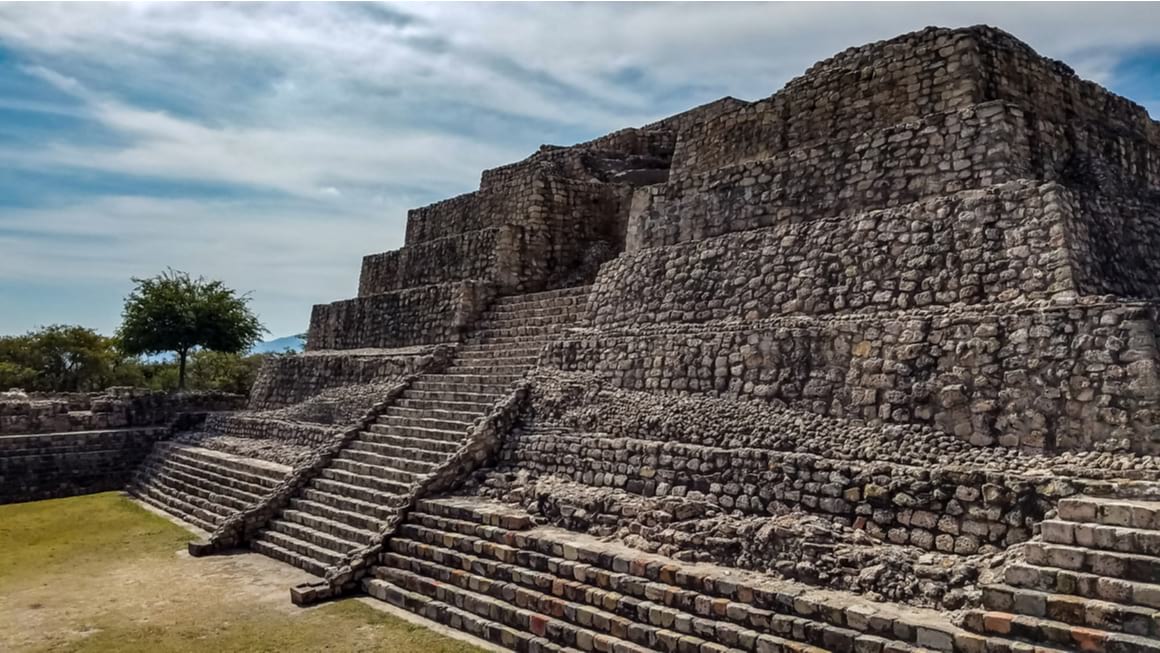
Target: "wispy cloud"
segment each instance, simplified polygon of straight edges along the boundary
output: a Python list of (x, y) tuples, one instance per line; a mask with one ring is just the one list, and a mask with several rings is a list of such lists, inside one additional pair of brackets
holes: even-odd
[[(0, 311), (0, 332), (24, 329), (62, 314), (52, 292), (16, 292), (33, 287), (65, 289), (81, 278), (117, 297), (127, 288), (128, 278), (172, 266), (219, 277), (255, 293), (255, 300), (277, 335), (302, 330), (311, 303), (352, 295), (360, 256), (400, 245), (406, 208), (472, 189), (482, 169), (522, 158), (542, 142), (568, 143), (651, 120), (724, 95), (753, 99), (766, 96), (817, 60), (848, 47), (930, 25), (995, 24), (1112, 88), (1152, 88), (1121, 66), (1126, 59), (1160, 51), (1160, 9), (1151, 4), (597, 4), (282, 4), (278, 3), (0, 4), (0, 170), (0, 235), (0, 297), (13, 309)], [(120, 307), (78, 308), (74, 320), (111, 331)], [(1157, 98), (1139, 97), (1155, 114)]]

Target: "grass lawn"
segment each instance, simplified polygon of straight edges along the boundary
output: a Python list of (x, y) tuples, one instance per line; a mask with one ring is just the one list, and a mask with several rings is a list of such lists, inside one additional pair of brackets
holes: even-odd
[(361, 601), (349, 599), (306, 610), (290, 605), (288, 587), (307, 578), (303, 573), (253, 553), (193, 559), (183, 552), (192, 535), (180, 527), (145, 510), (116, 492), (79, 497), (0, 506), (0, 651), (153, 652), (232, 651), (294, 653), (300, 651), (354, 651), (464, 653), (482, 650), (370, 608)]

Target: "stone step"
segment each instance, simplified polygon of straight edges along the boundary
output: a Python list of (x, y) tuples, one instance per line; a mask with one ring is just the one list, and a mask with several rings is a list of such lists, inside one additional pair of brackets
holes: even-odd
[(401, 437), (410, 437), (431, 440), (436, 440), (459, 443), (466, 439), (468, 429), (432, 429), (420, 427), (404, 426), (392, 426), (380, 424), (372, 424), (369, 431), (373, 433)]
[(502, 296), (495, 299), (491, 305), (496, 306), (506, 306), (547, 301), (559, 298), (572, 298), (581, 297), (586, 298), (591, 289), (591, 284), (583, 285), (537, 292)]
[(311, 529), (347, 543), (349, 547), (369, 545), (378, 539), (378, 532), (353, 527), (346, 523), (330, 519), (323, 514), (318, 514), (301, 510), (287, 509), (281, 512), (279, 519)]
[(131, 493), (143, 501), (207, 532), (213, 532), (226, 516), (222, 514), (217, 514), (210, 510), (186, 501), (180, 494), (165, 491), (149, 485), (132, 487)]
[(490, 374), (503, 375), (514, 375), (521, 376), (526, 372), (534, 367), (534, 365), (512, 365), (508, 364), (500, 365), (471, 365), (454, 363), (446, 370), (448, 374), (455, 375), (486, 375)]
[(159, 480), (163, 486), (179, 491), (187, 495), (200, 498), (210, 503), (221, 505), (232, 511), (239, 511), (256, 504), (261, 498), (256, 498), (251, 502), (226, 493), (218, 492), (208, 487), (199, 479), (191, 479), (186, 475), (169, 467), (154, 467), (145, 471), (142, 480)]
[[(502, 561), (510, 563), (517, 558), (522, 566), (534, 565), (538, 555), (547, 557), (545, 570), (553, 572), (563, 566), (592, 575), (598, 587), (618, 587), (620, 592), (651, 600), (656, 596), (638, 594), (645, 587), (666, 586), (710, 597), (711, 604), (736, 603), (755, 614), (774, 613), (797, 617), (807, 613), (823, 624), (879, 637), (935, 651), (950, 651), (961, 639), (963, 649), (980, 637), (957, 628), (939, 612), (860, 600), (848, 593), (823, 592), (795, 582), (763, 577), (754, 584), (741, 584), (734, 575), (744, 572), (712, 566), (695, 567), (667, 558), (612, 549), (605, 543), (553, 529), (512, 530), (489, 524), (518, 518), (519, 512), (506, 505), (469, 498), (455, 497), (419, 500), (397, 536), (416, 540), (414, 526), (435, 531), (440, 545), (451, 549), (454, 542), (466, 542), (474, 555), (503, 546), (512, 550)], [(667, 591), (664, 600), (681, 607), (678, 597), (690, 596), (685, 591)], [(640, 577), (642, 582), (624, 582), (626, 576)], [(473, 512), (479, 513), (470, 520), (457, 519)], [(492, 544), (459, 539), (463, 535)]]
[(1053, 645), (1087, 653), (1160, 653), (1160, 640), (1121, 633), (1108, 632), (1036, 617), (993, 611), (972, 610), (966, 613), (964, 624), (972, 631), (991, 636), (1009, 638), (1040, 645)]
[(1057, 508), (1059, 520), (1088, 523), (1095, 523), (1111, 526), (1117, 526), (1160, 531), (1160, 501), (1150, 501), (1089, 497), (1073, 497), (1060, 500)]
[(388, 494), (399, 495), (407, 493), (411, 489), (411, 484), (374, 476), (359, 474), (331, 466), (321, 470), (319, 478), (338, 482), (364, 489), (369, 489)]
[(378, 580), (382, 580), (412, 592), (424, 595), (441, 602), (458, 606), (475, 614), (536, 636), (542, 636), (560, 645), (587, 651), (615, 651), (619, 653), (644, 653), (650, 650), (607, 635), (603, 635), (534, 610), (525, 609), (480, 593), (430, 579), (407, 571), (384, 567), (376, 567), (374, 571)]
[(348, 445), (347, 450), (361, 451), (378, 455), (383, 457), (408, 459), (437, 465), (443, 463), (452, 454), (422, 449), (415, 449), (400, 447), (360, 440), (355, 440)]
[[(765, 633), (778, 637), (792, 637), (795, 632), (824, 650), (853, 650), (875, 643), (881, 645), (881, 638), (831, 626), (810, 628), (810, 620), (765, 612), (744, 614), (740, 606), (735, 606), (732, 620), (725, 614), (716, 614), (711, 598), (689, 593), (683, 609), (662, 603), (680, 589), (622, 575), (617, 584), (600, 587), (588, 580), (577, 566), (565, 564), (555, 573), (532, 570), (518, 551), (508, 558), (519, 565), (397, 537), (388, 542), (391, 551), (383, 556), (384, 564), (507, 600), (519, 606), (563, 616), (566, 620), (628, 640), (654, 650), (677, 651), (676, 644), (703, 646), (705, 640), (733, 649), (755, 650), (760, 637)], [(620, 590), (634, 586), (641, 587), (652, 599), (628, 597)], [(665, 631), (677, 636), (667, 638)]]
[(1042, 618), (1094, 629), (1118, 632), (1141, 636), (1160, 636), (1160, 614), (1157, 610), (1090, 599), (1071, 595), (1055, 594), (1001, 584), (982, 586), (983, 606), (989, 610)]
[[(662, 609), (654, 610), (658, 621), (667, 621), (668, 629), (651, 625), (648, 620), (651, 605), (645, 605), (630, 618), (591, 605), (562, 598), (531, 589), (507, 580), (513, 575), (493, 565), (488, 569), (501, 573), (499, 577), (473, 572), (469, 564), (460, 568), (451, 568), (438, 563), (393, 552), (383, 555), (384, 568), (375, 570), (375, 574), (392, 581), (396, 570), (410, 573), (464, 590), (471, 591), (533, 612), (555, 616), (572, 625), (636, 644), (648, 650), (676, 653), (681, 645), (687, 650), (701, 651), (708, 641), (694, 633), (694, 621), (690, 617), (688, 632), (682, 633), (672, 629), (677, 625), (673, 614), (665, 615)], [(742, 629), (734, 631), (722, 628), (724, 651), (753, 650), (759, 633)], [(717, 636), (713, 620), (699, 619), (698, 625), (707, 637)], [(749, 646), (739, 649), (739, 639), (747, 639)], [(589, 595), (589, 600), (599, 603), (606, 599)], [(406, 548), (395, 544), (394, 550)], [(521, 572), (515, 571), (514, 576), (519, 577)], [(607, 598), (615, 602), (615, 595)]]
[(479, 405), (485, 412), (490, 412), (491, 407), (505, 396), (503, 393), (485, 393), (454, 391), (443, 391), (425, 390), (412, 388), (402, 392), (402, 398), (409, 399), (439, 402), (448, 402)]
[(497, 345), (466, 344), (459, 346), (455, 356), (462, 358), (487, 358), (512, 355), (525, 357), (530, 356), (538, 356), (543, 348), (543, 344), (529, 342), (506, 345)]
[[(433, 380), (425, 381), (416, 381), (411, 385), (412, 389), (425, 391), (488, 394), (501, 398), (509, 394), (511, 388), (519, 377), (497, 376), (496, 379), (504, 379), (500, 381), (488, 382), (440, 381)], [(460, 378), (469, 378), (488, 379), (489, 377), (480, 376), (476, 377), (457, 377)]]
[[(292, 512), (308, 515), (315, 520), (323, 520), (332, 524), (334, 529), (338, 530), (344, 527), (350, 530), (352, 539), (358, 539), (352, 534), (360, 533), (378, 534), (386, 522), (368, 514), (348, 511), (316, 501), (298, 498), (292, 498), (284, 512), (288, 514)], [(312, 526), (322, 530), (328, 530), (316, 524)]]
[(249, 543), (250, 548), (254, 551), (275, 559), (280, 560), (314, 575), (320, 577), (325, 576), (328, 566), (316, 560), (285, 548), (267, 540), (255, 539)]
[[(368, 519), (374, 519), (381, 522), (389, 519), (399, 512), (397, 507), (377, 504), (360, 499), (313, 487), (307, 487), (302, 490), (301, 499), (314, 503), (318, 503), (328, 506), (337, 511), (351, 515), (361, 515)], [(356, 525), (353, 520), (346, 522)], [(332, 513), (331, 517), (336, 517)]]
[(266, 528), (303, 542), (307, 542), (315, 546), (337, 554), (345, 555), (359, 546), (359, 542), (356, 540), (337, 537), (331, 534), (285, 518), (274, 518)]
[(460, 631), (465, 632), (508, 649), (525, 653), (572, 653), (575, 649), (565, 648), (527, 632), (514, 629), (473, 613), (417, 593), (406, 590), (387, 581), (369, 576), (363, 579), (363, 590), (373, 597)]
[(342, 458), (337, 458), (331, 461), (330, 467), (339, 470), (363, 476), (369, 476), (384, 479), (409, 486), (422, 480), (424, 474), (412, 472), (396, 468), (360, 462)]
[(424, 461), (378, 455), (369, 451), (354, 449), (347, 447), (336, 456), (335, 460), (345, 460), (401, 470), (419, 474), (428, 474), (435, 468), (435, 463)]
[(508, 387), (520, 379), (520, 375), (460, 375), (441, 373), (439, 374), (426, 374), (418, 376), (412, 387), (416, 387), (421, 384), (428, 383), (449, 384), (459, 386), (474, 386), (482, 388), (492, 388), (500, 386)]
[(418, 413), (413, 412), (408, 414), (384, 414), (376, 419), (376, 424), (388, 427), (411, 427), (447, 431), (453, 431), (466, 434), (474, 422), (455, 419), (443, 419), (418, 416)]
[(215, 467), (228, 469), (237, 473), (242, 478), (256, 484), (274, 487), (292, 471), (291, 467), (263, 460), (249, 459), (240, 456), (180, 443), (165, 442), (156, 444), (157, 451), (164, 451), (179, 458), (188, 458), (197, 460)]
[[(271, 528), (260, 530), (252, 542), (268, 542), (283, 549), (293, 552), (299, 555), (313, 560), (326, 568), (335, 566), (342, 562), (345, 557), (342, 553), (322, 547), (302, 539), (276, 531)], [(272, 526), (279, 522), (273, 522)]]
[(406, 502), (405, 496), (396, 493), (386, 492), (366, 486), (356, 485), (325, 477), (316, 477), (309, 482), (309, 488), (336, 495), (353, 499), (374, 505), (380, 505), (384, 508), (398, 508)]
[(569, 312), (551, 313), (536, 315), (531, 315), (521, 312), (487, 313), (479, 321), (472, 325), (473, 334), (491, 330), (515, 328), (538, 329), (540, 333), (549, 333), (558, 328), (565, 325), (570, 325), (578, 321), (578, 316), (574, 315)]
[(1108, 550), (1154, 557), (1160, 557), (1160, 530), (1145, 530), (1127, 527), (1105, 525), (1101, 524), (1055, 520), (1046, 520), (1041, 523), (1042, 540), (1046, 542), (1089, 548)]
[(1024, 549), (1027, 562), (1034, 565), (1052, 567), (1148, 583), (1160, 583), (1160, 558), (1097, 550), (1034, 541), (1028, 543)]
[(130, 486), (135, 490), (148, 491), (158, 498), (167, 497), (172, 497), (178, 505), (186, 505), (193, 506), (208, 513), (202, 517), (216, 523), (238, 510), (216, 501), (209, 500), (200, 496), (189, 494), (175, 484), (170, 483), (169, 480), (158, 476), (152, 477), (141, 476), (134, 479)]
[[(461, 428), (465, 429), (474, 423), (476, 419), (482, 417), (483, 413), (468, 414), (462, 411), (452, 411), (424, 408), (405, 407), (397, 404), (387, 408), (377, 421), (379, 423), (390, 423), (389, 417), (396, 417), (414, 420), (433, 420), (458, 425), (454, 427), (445, 426), (432, 428)], [(404, 425), (419, 426), (426, 426), (422, 423), (413, 423), (409, 422)]]
[(420, 438), (399, 435), (389, 432), (385, 433), (377, 431), (363, 431), (357, 437), (358, 441), (380, 444), (396, 447), (429, 451), (448, 454), (453, 453), (462, 446), (462, 441), (466, 439), (466, 433), (461, 433), (459, 440), (453, 441), (440, 439)]
[(1160, 585), (1141, 583), (1128, 580), (1110, 578), (1088, 573), (1015, 563), (1008, 566), (1004, 572), (1004, 581), (1011, 586), (1061, 594), (1067, 594), (1128, 605), (1139, 606), (1160, 610)]
[(240, 499), (247, 500), (258, 500), (271, 492), (271, 486), (255, 484), (238, 477), (227, 475), (235, 472), (218, 468), (222, 473), (203, 463), (194, 462), (191, 466), (189, 459), (170, 458), (162, 464), (165, 468), (174, 469), (192, 477), (195, 477), (214, 484), (224, 492), (228, 492)]
[(486, 414), (492, 404), (483, 404), (471, 402), (453, 401), (435, 399), (398, 398), (393, 405), (398, 408), (431, 411), (440, 411), (459, 418), (473, 420)]

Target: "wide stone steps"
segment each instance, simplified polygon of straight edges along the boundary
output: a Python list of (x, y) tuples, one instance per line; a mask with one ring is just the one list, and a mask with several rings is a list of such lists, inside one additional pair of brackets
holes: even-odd
[(1065, 594), (1133, 606), (1138, 606), (1160, 610), (1160, 585), (1135, 582), (1128, 580), (1106, 578), (1095, 574), (1022, 564), (1011, 564), (1004, 571), (1004, 580), (1006, 585), (1052, 593)]
[(327, 568), (338, 565), (344, 558), (343, 553), (316, 544), (307, 540), (274, 530), (272, 528), (284, 522), (274, 521), (270, 527), (258, 533), (253, 542), (260, 542), (265, 541), (309, 559)]
[(398, 508), (404, 501), (404, 497), (396, 493), (383, 491), (365, 486), (353, 484), (325, 477), (316, 477), (309, 482), (308, 487), (331, 494), (354, 499), (367, 503), (380, 505), (386, 508)]
[(266, 461), (247, 459), (239, 456), (179, 443), (159, 443), (155, 446), (165, 452), (168, 458), (193, 461), (211, 470), (259, 485), (270, 487), (276, 486), (291, 471), (290, 467)]
[(418, 390), (440, 392), (461, 392), (479, 394), (494, 394), (501, 397), (507, 394), (507, 390), (521, 377), (517, 376), (496, 376), (494, 382), (485, 376), (478, 375), (474, 376), (456, 376), (458, 381), (449, 380), (445, 381), (437, 380), (418, 380), (412, 384), (411, 389)]
[(1160, 636), (1160, 614), (1156, 610), (1062, 594), (1056, 594), (999, 584), (983, 586), (983, 606), (988, 610), (999, 612), (1010, 612), (1057, 621), (1073, 625), (1149, 637)]
[(207, 532), (211, 532), (232, 512), (217, 505), (202, 501), (178, 491), (164, 489), (156, 485), (144, 485), (132, 488), (132, 494), (143, 501)]
[(278, 518), (271, 522), (266, 530), (278, 533), (302, 542), (306, 542), (316, 547), (344, 556), (352, 550), (360, 545), (357, 539), (340, 537), (293, 520), (282, 518)]
[(402, 470), (419, 474), (426, 474), (434, 469), (436, 463), (405, 458), (385, 456), (359, 449), (347, 448), (342, 451), (335, 457), (335, 461), (347, 461), (356, 462)]
[(1147, 583), (1160, 583), (1160, 558), (1092, 549), (1033, 541), (1026, 544), (1024, 551), (1027, 562), (1035, 565), (1052, 567)]
[(317, 501), (303, 498), (291, 498), (287, 511), (306, 513), (315, 519), (322, 519), (348, 527), (354, 531), (373, 532), (380, 532), (384, 524), (383, 520), (372, 516), (364, 512), (357, 512)]
[[(406, 569), (446, 586), (442, 579), (471, 575), (551, 596), (530, 603), (570, 615), (599, 609), (632, 622), (630, 640), (646, 647), (663, 645), (640, 634), (642, 628), (672, 630), (677, 637), (701, 638), (713, 648), (685, 647), (671, 650), (758, 650), (903, 651), (924, 649), (942, 651), (987, 645), (986, 638), (956, 628), (939, 613), (912, 609), (893, 609), (834, 592), (832, 597), (790, 582), (765, 580), (776, 587), (741, 585), (735, 570), (701, 571), (670, 559), (636, 553), (572, 533), (540, 528), (527, 531), (530, 521), (525, 513), (477, 499), (421, 500), (389, 544), (393, 555), (445, 568), (447, 572), (409, 562)], [(514, 600), (518, 588), (508, 587), (500, 590), (505, 600)], [(487, 594), (478, 579), (468, 589)], [(386, 557), (386, 569), (402, 560)], [(566, 620), (571, 618), (545, 611)]]
[(368, 576), (363, 582), (364, 590), (373, 597), (405, 610), (413, 612), (431, 620), (521, 653), (572, 653), (575, 649), (559, 646), (542, 637), (538, 637), (528, 632), (515, 629), (456, 606), (435, 600), (425, 595), (409, 591), (389, 582)]
[(331, 463), (332, 468), (353, 474), (375, 477), (406, 485), (418, 482), (423, 478), (424, 474), (412, 472), (395, 468), (336, 458)]
[(474, 419), (483, 416), (487, 411), (491, 404), (483, 404), (471, 402), (449, 401), (438, 399), (417, 399), (404, 397), (397, 399), (392, 408), (436, 411), (458, 416), (462, 418)]
[[(403, 422), (403, 425), (414, 426), (428, 426), (432, 428), (442, 428), (453, 429), (461, 427), (465, 430), (473, 424), (475, 420), (484, 414), (480, 412), (472, 412), (441, 410), (437, 409), (405, 407), (396, 405), (386, 409), (376, 422), (382, 424), (397, 423), (392, 418), (399, 418), (410, 421)], [(416, 420), (431, 420), (444, 423), (442, 426), (434, 426)]]
[(369, 544), (373, 542), (377, 536), (380, 522), (364, 522), (368, 525), (376, 524), (375, 528), (358, 528), (346, 522), (337, 520), (328, 516), (334, 513), (325, 506), (303, 506), (301, 501), (297, 508), (291, 507), (281, 512), (280, 519), (304, 526), (329, 535), (341, 540), (362, 545)]
[(184, 476), (214, 483), (223, 492), (242, 500), (249, 501), (258, 500), (269, 492), (272, 486), (253, 483), (240, 477), (232, 477), (214, 470), (215, 468), (204, 464), (199, 466), (190, 464), (188, 459), (172, 458), (164, 465), (164, 469), (179, 472)]
[[(627, 641), (653, 651), (677, 652), (682, 650), (757, 651), (760, 643), (765, 650), (776, 644), (787, 650), (822, 651), (834, 649), (812, 647), (713, 618), (671, 610), (662, 604), (636, 599), (550, 574), (538, 574), (519, 567), (410, 541), (396, 540), (391, 541), (392, 552), (383, 556), (386, 568), (399, 569), (511, 603), (519, 607), (558, 617), (572, 624)], [(857, 633), (839, 633), (835, 631), (828, 636), (831, 646), (840, 646), (836, 637), (842, 635), (856, 639)], [(792, 626), (786, 623), (786, 630), (792, 631)]]
[(1041, 523), (1041, 535), (1044, 542), (1156, 557), (1160, 556), (1160, 530), (1145, 530), (1136, 528), (1089, 523), (1080, 523), (1057, 520), (1046, 520)]
[(532, 340), (514, 344), (497, 346), (493, 345), (467, 344), (461, 345), (455, 355), (461, 358), (482, 358), (489, 359), (513, 356), (520, 357), (538, 356), (542, 350), (548, 338), (542, 338), (543, 342)]
[(509, 312), (499, 313), (487, 313), (473, 326), (477, 330), (491, 330), (518, 327), (534, 328), (549, 331), (575, 322), (577, 317), (570, 312), (547, 312), (543, 314), (535, 314), (520, 312)]
[(485, 365), (474, 365), (455, 363), (448, 368), (448, 373), (458, 375), (478, 375), (487, 374), (493, 372), (500, 375), (522, 375), (535, 365), (512, 365), (508, 364), (491, 366)]
[[(698, 635), (727, 646), (754, 651), (762, 633), (751, 628), (755, 625), (765, 631), (791, 636), (796, 632), (811, 645), (827, 650), (856, 645), (859, 639), (867, 639), (862, 645), (881, 644), (886, 640), (843, 628), (812, 628), (809, 619), (737, 607), (734, 612), (735, 619), (729, 620), (712, 612), (714, 598), (626, 574), (610, 575), (586, 569), (568, 561), (465, 535), (460, 531), (473, 529), (471, 522), (457, 522), (419, 514), (416, 519), (425, 523), (437, 523), (450, 530), (435, 529), (408, 523), (389, 544), (396, 557), (384, 556), (387, 566), (398, 566), (402, 559), (418, 559), (447, 568), (473, 572), (489, 579), (497, 579), (521, 586), (524, 590), (499, 587), (500, 596), (522, 596), (527, 605), (550, 605), (554, 611), (564, 611), (569, 603), (585, 603), (590, 610), (610, 609), (616, 614), (597, 617), (601, 623), (615, 623), (617, 633), (633, 631), (632, 641), (655, 650), (677, 650), (663, 645), (670, 638), (657, 630), (669, 629), (679, 622), (677, 637)], [(437, 566), (423, 566), (408, 561), (403, 568), (451, 583)], [(529, 594), (526, 590), (538, 590), (554, 594), (555, 601)]]
[(374, 491), (390, 495), (399, 495), (405, 493), (409, 488), (409, 484), (369, 475), (358, 474), (331, 466), (322, 470), (316, 480), (326, 480), (341, 483), (364, 490)]
[(376, 419), (375, 424), (387, 427), (410, 427), (464, 433), (473, 425), (473, 420), (453, 419), (446, 419), (442, 417), (423, 417), (421, 411), (412, 411), (405, 414), (385, 414)]
[(1059, 519), (1066, 521), (1160, 531), (1160, 501), (1152, 501), (1091, 497), (1074, 497), (1061, 500), (1057, 507)]
[(975, 610), (966, 614), (965, 623), (971, 630), (988, 635), (1019, 640), (1038, 646), (1042, 645), (1062, 647), (1066, 650), (1090, 653), (1160, 653), (1160, 639), (1099, 630), (1032, 616), (1004, 612)]
[(461, 391), (438, 391), (412, 388), (402, 392), (402, 398), (410, 400), (419, 400), (435, 402), (448, 402), (455, 405), (460, 404), (468, 404), (478, 406), (485, 411), (505, 396), (502, 392), (489, 393)]
[(441, 429), (410, 426), (396, 426), (380, 424), (374, 424), (369, 427), (369, 432), (375, 434), (417, 438), (429, 440), (439, 440), (460, 443), (466, 436), (467, 425), (462, 429)]
[(374, 570), (375, 579), (364, 581), (364, 588), (373, 596), (376, 592), (373, 583), (377, 580), (423, 595), (440, 602), (457, 606), (475, 614), (536, 636), (544, 637), (561, 645), (583, 651), (616, 651), (620, 653), (647, 653), (650, 649), (630, 644), (608, 635), (601, 636), (595, 632), (541, 612), (518, 607), (502, 600), (400, 569), (379, 567)]
[(457, 441), (415, 437), (372, 431), (364, 431), (357, 436), (359, 441), (409, 449), (414, 449), (449, 454), (453, 453), (460, 447), (463, 436)]
[(250, 542), (250, 548), (256, 552), (280, 560), (317, 576), (325, 576), (328, 566), (311, 557), (286, 548), (269, 539), (255, 539)]
[(260, 499), (255, 498), (251, 501), (239, 498), (235, 495), (222, 492), (202, 484), (201, 480), (168, 467), (156, 467), (145, 470), (137, 483), (141, 485), (154, 485), (163, 490), (175, 491), (185, 495), (198, 498), (213, 504), (220, 505), (225, 509), (232, 512), (241, 510), (255, 503)]
[(403, 458), (430, 463), (437, 465), (444, 462), (452, 453), (418, 448), (405, 447), (363, 440), (355, 440), (348, 445), (348, 450), (362, 451), (379, 455), (384, 457)]
[[(301, 498), (309, 502), (322, 504), (342, 513), (363, 516), (367, 519), (375, 519), (381, 521), (389, 519), (398, 512), (398, 507), (369, 502), (360, 498), (354, 498), (316, 487), (307, 487), (302, 491)], [(338, 518), (336, 514), (331, 514), (331, 518)], [(354, 521), (347, 521), (355, 526)]]

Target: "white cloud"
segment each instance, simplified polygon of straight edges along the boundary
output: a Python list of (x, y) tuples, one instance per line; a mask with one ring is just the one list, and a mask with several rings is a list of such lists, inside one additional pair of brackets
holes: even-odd
[[(33, 147), (0, 149), (0, 168), (139, 177), (144, 196), (151, 179), (227, 185), (281, 200), (204, 197), (158, 198), (92, 195), (66, 204), (46, 197), (45, 207), (0, 210), (0, 283), (28, 281), (64, 284), (79, 277), (123, 286), (130, 275), (151, 274), (169, 265), (222, 278), (242, 289), (252, 289), (278, 335), (302, 328), (310, 303), (353, 295), (360, 256), (400, 244), (406, 207), (475, 187), (481, 169), (517, 160), (546, 140), (583, 139), (653, 119), (726, 94), (751, 100), (768, 95), (814, 62), (846, 48), (934, 24), (954, 26), (987, 23), (999, 26), (1100, 83), (1114, 84), (1118, 61), (1144, 47), (1160, 47), (1160, 8), (1155, 4), (948, 3), (944, 4), (661, 4), (460, 4), (424, 3), (394, 5), (212, 3), (0, 4), (0, 43), (31, 73), (77, 101), (71, 106), (34, 98), (0, 97), (0, 106), (85, 118), (102, 140), (67, 132), (50, 134)], [(1157, 116), (1156, 98), (1141, 98)]]

